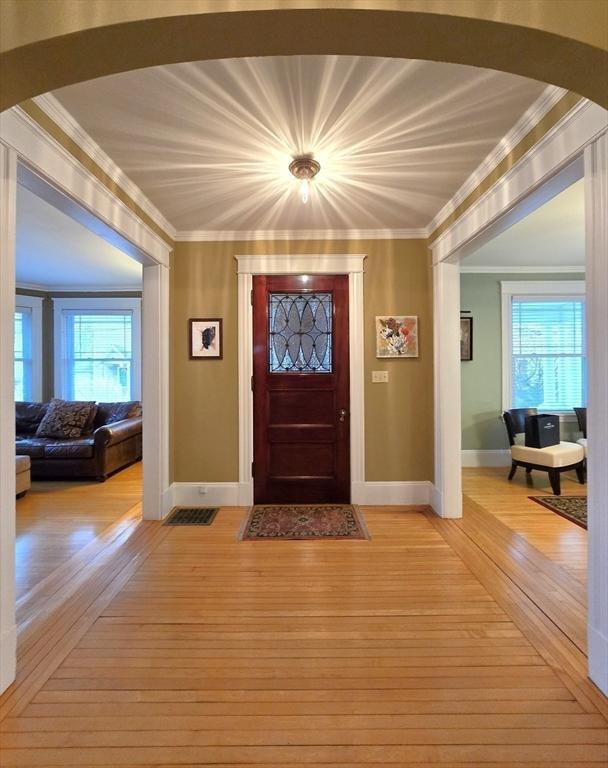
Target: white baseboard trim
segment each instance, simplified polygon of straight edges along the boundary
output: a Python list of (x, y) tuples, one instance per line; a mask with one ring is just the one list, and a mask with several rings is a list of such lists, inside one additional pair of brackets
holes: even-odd
[(16, 672), (16, 658), (17, 638), (16, 625), (14, 625), (0, 635), (0, 669), (1, 673), (0, 684), (0, 693), (4, 692), (11, 684), (15, 680)]
[(588, 648), (589, 670), (589, 676), (592, 680), (604, 694), (608, 696), (608, 638), (604, 636), (601, 632), (594, 627), (589, 625), (588, 628)]
[(427, 481), (374, 481), (361, 483), (363, 498), (359, 501), (355, 501), (355, 494), (353, 488), (353, 503), (372, 505), (408, 505), (429, 504), (431, 483)]
[(511, 457), (510, 450), (461, 450), (462, 467), (508, 467), (511, 462)]
[[(174, 506), (196, 505), (231, 506), (249, 506), (252, 502), (252, 484), (235, 482), (214, 483), (196, 482), (174, 482), (164, 494), (163, 509), (166, 515)], [(357, 504), (376, 505), (408, 505), (431, 504), (431, 485), (429, 481), (383, 481), (352, 483), (352, 502)], [(199, 492), (200, 488), (207, 490), (204, 494)]]
[[(167, 494), (167, 511), (176, 506), (237, 506), (239, 502), (239, 482), (218, 482), (214, 483), (196, 482), (173, 482), (169, 488)], [(205, 491), (200, 493), (199, 489)]]

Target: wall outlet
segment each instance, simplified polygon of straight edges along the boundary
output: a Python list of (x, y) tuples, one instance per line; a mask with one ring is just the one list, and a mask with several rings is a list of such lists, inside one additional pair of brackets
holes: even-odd
[(208, 488), (205, 486), (200, 486), (199, 485), (198, 490), (199, 495), (204, 495), (208, 493)]
[(382, 371), (372, 371), (372, 383), (387, 383), (389, 380), (389, 372), (386, 370)]

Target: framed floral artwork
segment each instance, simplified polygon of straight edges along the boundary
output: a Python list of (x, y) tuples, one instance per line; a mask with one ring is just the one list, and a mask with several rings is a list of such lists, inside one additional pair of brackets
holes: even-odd
[(189, 343), (190, 359), (222, 359), (223, 353), (222, 322), (222, 318), (210, 319), (193, 318), (189, 320)]
[(460, 357), (461, 361), (473, 361), (473, 318), (469, 316), (461, 316), (460, 321)]
[(419, 356), (418, 316), (398, 316), (376, 316), (376, 358), (414, 358)]

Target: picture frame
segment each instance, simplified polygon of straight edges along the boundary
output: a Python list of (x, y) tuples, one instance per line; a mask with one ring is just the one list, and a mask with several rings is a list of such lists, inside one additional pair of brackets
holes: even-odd
[(469, 316), (460, 316), (460, 360), (464, 362), (473, 360), (473, 317)]
[(376, 357), (383, 359), (395, 359), (418, 358), (419, 351), (418, 316), (398, 315), (375, 316)]
[(189, 318), (189, 356), (191, 360), (219, 360), (223, 358), (223, 322), (222, 318)]

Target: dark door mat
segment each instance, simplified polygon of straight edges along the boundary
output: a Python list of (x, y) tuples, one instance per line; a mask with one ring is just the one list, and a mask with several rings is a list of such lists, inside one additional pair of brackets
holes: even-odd
[(210, 525), (216, 516), (219, 509), (218, 507), (179, 507), (173, 509), (168, 518), (165, 520), (164, 525), (173, 525), (177, 526), (182, 525)]
[(561, 516), (586, 529), (587, 527), (587, 497), (583, 496), (530, 496), (529, 498)]
[(360, 512), (352, 505), (335, 504), (299, 505), (285, 504), (287, 505), (255, 505), (247, 516), (239, 536), (240, 540), (257, 540), (280, 539), (286, 540), (353, 539), (366, 539), (370, 538)]

